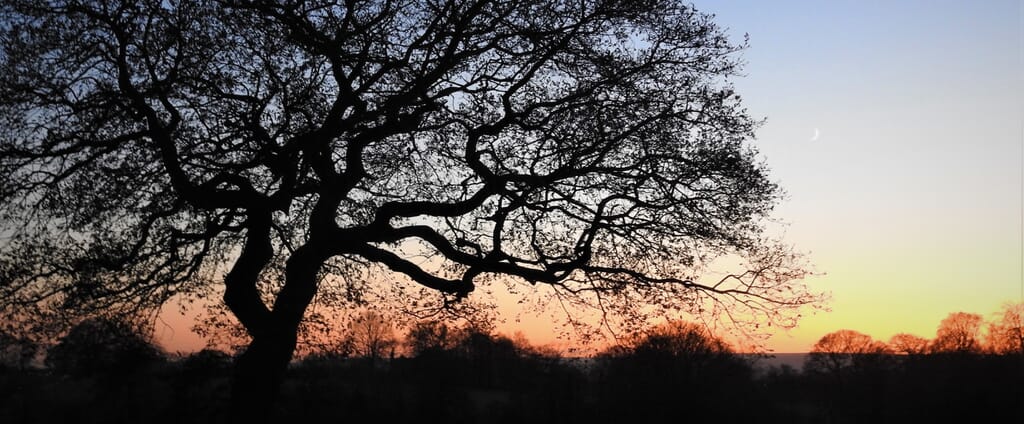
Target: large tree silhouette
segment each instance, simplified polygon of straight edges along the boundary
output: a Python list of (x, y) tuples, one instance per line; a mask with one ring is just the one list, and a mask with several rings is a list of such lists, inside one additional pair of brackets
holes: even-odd
[[(358, 291), (366, 284), (408, 280), (441, 293), (447, 305), (498, 276), (550, 286), (555, 292), (618, 313), (646, 304), (790, 326), (795, 315), (784, 312), (815, 299), (798, 283), (804, 273), (787, 250), (761, 238), (764, 218), (780, 195), (749, 142), (755, 126), (726, 79), (737, 72), (739, 50), (707, 16), (678, 1), (452, 1), (434, 0), (298, 1), (169, 1), (5, 0), (0, 3), (0, 206), (2, 217), (2, 300), (5, 315), (28, 316), (35, 312), (150, 311), (176, 295), (209, 296), (222, 283), (224, 301), (253, 339), (237, 364), (234, 413), (241, 418), (264, 419), (296, 344), (296, 329), (314, 296), (329, 290)], [(743, 270), (708, 282), (697, 277), (704, 267), (721, 256), (741, 259)], [(327, 274), (343, 275), (348, 284), (319, 284)], [(391, 278), (361, 271), (375, 265), (394, 273)]]

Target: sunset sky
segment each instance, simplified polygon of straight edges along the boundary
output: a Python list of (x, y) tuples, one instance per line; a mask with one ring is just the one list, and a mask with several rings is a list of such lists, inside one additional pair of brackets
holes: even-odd
[[(884, 341), (899, 331), (932, 338), (939, 323), (949, 312), (964, 311), (991, 316), (1004, 301), (1024, 301), (1022, 266), (1022, 184), (1024, 180), (1024, 1), (885, 1), (786, 2), (769, 6), (757, 1), (697, 2), (698, 9), (712, 13), (738, 42), (746, 32), (751, 36), (743, 77), (733, 82), (753, 116), (766, 119), (756, 142), (775, 179), (789, 194), (774, 216), (787, 223), (784, 238), (805, 253), (821, 275), (808, 280), (814, 289), (831, 293), (830, 309), (805, 318), (797, 329), (771, 337), (767, 346), (776, 352), (806, 352), (821, 335), (840, 329), (854, 329)], [(201, 348), (201, 340), (189, 333), (183, 319), (166, 314), (168, 325), (158, 328), (158, 337), (171, 351)], [(553, 341), (540, 319), (525, 324), (506, 323), (501, 331), (521, 329), (536, 343)]]
[(931, 338), (941, 319), (954, 310), (991, 315), (1003, 302), (1024, 300), (1022, 276), (1022, 168), (1024, 137), (1024, 2), (883, 1), (791, 2), (770, 7), (755, 1), (697, 3), (737, 37), (750, 33), (750, 48), (744, 55), (746, 76), (735, 83), (752, 114), (766, 118), (757, 143), (777, 179), (790, 196), (776, 211), (776, 217), (788, 222), (787, 239), (806, 252), (822, 276), (811, 280), (813, 286), (832, 293), (831, 311), (806, 318), (797, 330), (775, 336), (769, 344), (778, 352), (805, 351), (823, 334), (842, 328), (858, 330), (884, 341), (899, 331)]

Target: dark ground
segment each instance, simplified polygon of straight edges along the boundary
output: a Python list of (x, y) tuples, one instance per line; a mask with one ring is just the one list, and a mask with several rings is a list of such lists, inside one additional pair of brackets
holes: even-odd
[[(741, 355), (707, 355), (681, 358), (637, 357), (575, 361), (491, 353), (474, 357), (443, 355), (389, 360), (311, 358), (293, 365), (278, 406), (279, 417), (289, 422), (357, 422), (394, 423), (416, 421), (455, 423), (782, 422), (788, 423), (931, 422), (1024, 422), (1024, 358), (1013, 356), (967, 355), (875, 356), (829, 373), (804, 371), (769, 360), (753, 366)], [(185, 423), (222, 422), (229, 391), (230, 363), (226, 356), (195, 356), (178, 361), (153, 362), (128, 370), (76, 375), (51, 371), (5, 369), (0, 372), (0, 423)]]

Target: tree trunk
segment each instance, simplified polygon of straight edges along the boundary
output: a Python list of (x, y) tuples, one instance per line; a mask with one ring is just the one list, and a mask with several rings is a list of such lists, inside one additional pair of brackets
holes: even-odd
[(286, 329), (254, 339), (246, 350), (236, 361), (233, 379), (228, 420), (232, 423), (242, 424), (269, 423), (274, 421), (275, 405), (295, 347), (295, 330), (288, 334)]
[(298, 326), (316, 291), (318, 271), (327, 257), (321, 250), (308, 243), (294, 251), (286, 263), (285, 284), (277, 295), (272, 310), (260, 320), (247, 327), (253, 339), (247, 349), (236, 361), (233, 379), (228, 422), (240, 424), (269, 423), (274, 420), (275, 405), (297, 342)]

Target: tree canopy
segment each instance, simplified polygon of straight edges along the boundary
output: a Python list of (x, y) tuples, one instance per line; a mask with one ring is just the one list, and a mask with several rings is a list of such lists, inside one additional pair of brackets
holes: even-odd
[(94, 318), (83, 321), (76, 325), (54, 346), (46, 354), (46, 365), (56, 372), (75, 375), (101, 375), (106, 376), (130, 373), (163, 360), (164, 354), (152, 342), (150, 337), (132, 323), (110, 318)]
[(991, 353), (1024, 355), (1024, 302), (1008, 302), (1002, 306), (998, 314), (998, 319), (988, 325), (986, 341), (987, 348)]
[(980, 314), (961, 312), (954, 312), (944, 318), (937, 329), (936, 336), (931, 345), (932, 351), (938, 353), (980, 353), (983, 347), (981, 337), (983, 318)]
[[(178, 294), (207, 298), (223, 288), (224, 301), (254, 340), (241, 362), (286, 364), (294, 349), (296, 329), (313, 298), (357, 299), (373, 286), (412, 282), (441, 294), (444, 307), (497, 278), (550, 286), (559, 296), (599, 307), (612, 317), (648, 305), (701, 314), (721, 314), (741, 324), (765, 321), (792, 326), (796, 308), (819, 299), (799, 282), (806, 271), (791, 251), (763, 236), (765, 220), (781, 194), (750, 142), (757, 122), (748, 115), (727, 79), (738, 74), (742, 44), (733, 43), (709, 16), (678, 0), (620, 1), (265, 0), (233, 1), (4, 0), (0, 5), (0, 228), (0, 298), (7, 316), (57, 310), (60, 314), (152, 310)], [(719, 258), (738, 258), (743, 268), (722, 278), (704, 279), (701, 272)]]
[(871, 336), (852, 330), (845, 329), (826, 334), (815, 343), (805, 362), (805, 370), (820, 373), (828, 373), (839, 376), (848, 369), (861, 367), (866, 363), (874, 363), (877, 357), (890, 353), (887, 344), (874, 340)]

